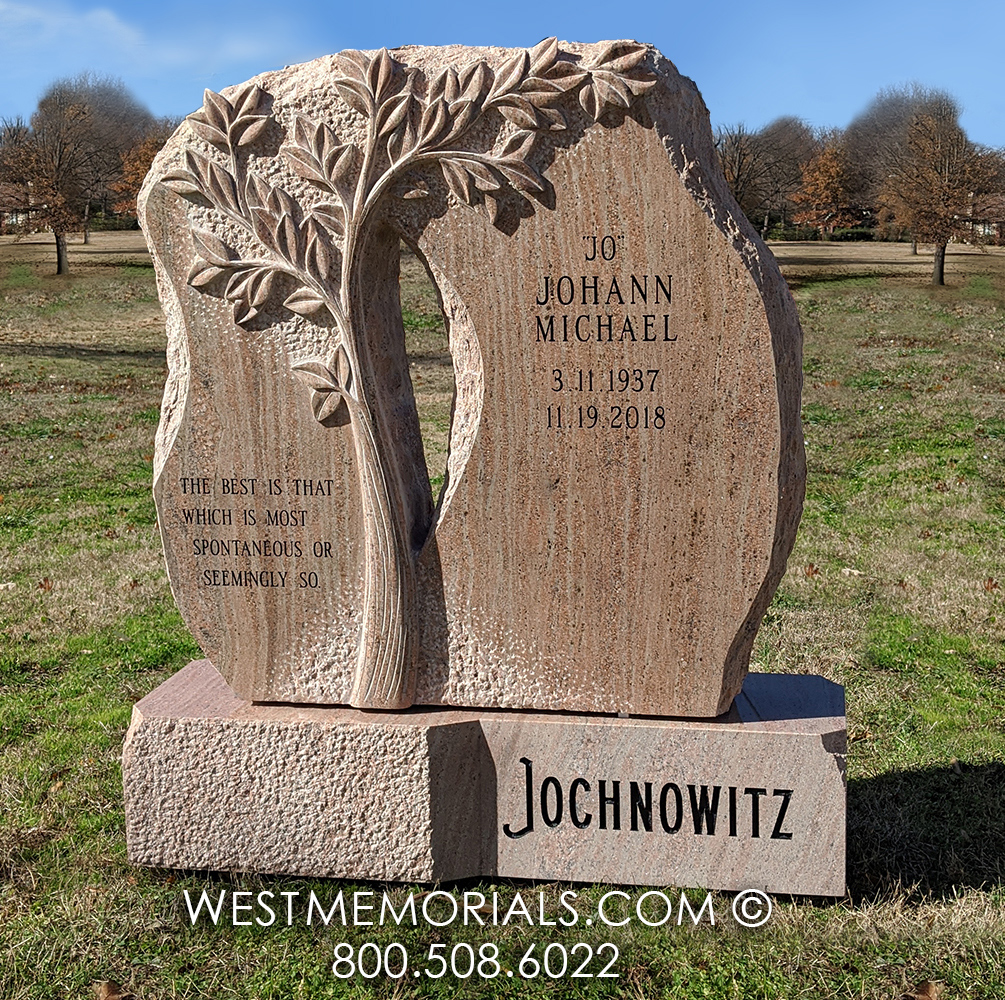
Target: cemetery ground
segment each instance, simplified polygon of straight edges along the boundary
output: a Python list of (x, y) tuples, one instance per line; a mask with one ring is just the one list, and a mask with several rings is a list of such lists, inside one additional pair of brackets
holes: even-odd
[[(329, 905), (340, 889), (383, 892), (383, 885), (132, 868), (126, 860), (119, 760), (132, 704), (199, 653), (175, 609), (165, 577), (151, 492), (153, 442), (165, 372), (164, 330), (151, 266), (138, 233), (95, 234), (91, 247), (71, 244), (71, 276), (55, 278), (50, 238), (0, 239), (0, 995), (10, 999), (92, 997), (92, 983), (107, 983), (101, 995), (152, 998), (531, 995), (579, 989), (584, 980), (499, 978), (339, 979), (331, 974), (336, 943), (402, 942), (420, 965), (432, 943), (495, 942), (512, 969), (530, 945), (614, 942), (618, 979), (593, 979), (587, 986), (596, 995), (639, 997), (935, 997), (999, 997), (1005, 994), (1005, 316), (1005, 251), (950, 247), (946, 289), (928, 286), (932, 254), (895, 244), (782, 244), (774, 247), (796, 296), (805, 334), (804, 425), (809, 466), (805, 511), (788, 572), (760, 630), (752, 670), (821, 674), (846, 686), (848, 711), (848, 896), (840, 901), (776, 898), (774, 915), (761, 929), (744, 930), (730, 916), (730, 894), (712, 894), (716, 924), (648, 926), (529, 927), (519, 918), (507, 927), (311, 926), (236, 927), (188, 921), (183, 891), (310, 892)], [(415, 261), (406, 259), (403, 295), (409, 349), (434, 488), (442, 481), (452, 385), (448, 353), (435, 299)], [(536, 899), (541, 888), (556, 900), (561, 887), (474, 881), (446, 888)], [(611, 887), (575, 887), (583, 915)], [(410, 887), (390, 886), (397, 906)], [(695, 911), (706, 894), (689, 892)]]

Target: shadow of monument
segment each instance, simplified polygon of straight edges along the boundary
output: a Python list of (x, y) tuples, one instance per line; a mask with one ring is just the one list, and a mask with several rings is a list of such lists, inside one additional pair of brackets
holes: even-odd
[(110, 360), (119, 361), (131, 361), (138, 364), (153, 364), (166, 365), (166, 354), (164, 350), (133, 350), (117, 349), (75, 344), (35, 344), (15, 342), (3, 345), (14, 353), (28, 357), (69, 359), (96, 363)]
[(905, 891), (912, 896), (948, 897), (960, 887), (988, 887), (1005, 885), (1005, 763), (973, 765), (960, 764), (889, 773), (848, 782), (847, 845), (847, 876), (849, 892), (855, 901)]
[[(479, 721), (470, 721), (449, 726), (433, 727), (428, 732), (429, 764), (431, 779), (431, 831), (430, 844), (434, 877), (438, 881), (454, 881), (494, 873), (498, 868), (496, 833), (498, 828), (496, 767)], [(463, 730), (463, 737), (458, 735), (457, 729)]]

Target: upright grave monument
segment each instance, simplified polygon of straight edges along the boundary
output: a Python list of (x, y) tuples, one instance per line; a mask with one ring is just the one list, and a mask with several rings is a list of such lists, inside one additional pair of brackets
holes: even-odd
[[(155, 492), (172, 591), (205, 655), (137, 704), (124, 755), (128, 849), (136, 863), (406, 880), (496, 876), (844, 893), (844, 713), (841, 689), (818, 678), (746, 675), (755, 632), (783, 573), (799, 519), (805, 475), (800, 423), (800, 333), (794, 307), (776, 266), (736, 207), (716, 165), (706, 110), (695, 87), (653, 48), (628, 41), (581, 45), (547, 40), (528, 50), (449, 47), (345, 52), (213, 94), (177, 131), (148, 176), (140, 207), (168, 320), (169, 370), (155, 459)], [(445, 486), (437, 501), (430, 489), (405, 350), (398, 286), (400, 240), (423, 259), (442, 299), (456, 381)]]

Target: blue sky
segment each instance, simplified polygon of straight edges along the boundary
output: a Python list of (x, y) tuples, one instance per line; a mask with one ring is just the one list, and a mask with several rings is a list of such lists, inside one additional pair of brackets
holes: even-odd
[(203, 87), (221, 88), (262, 72), (347, 48), (376, 48), (382, 45), (463, 43), (527, 46), (549, 35), (581, 41), (629, 37), (652, 42), (700, 86), (714, 124), (745, 122), (754, 129), (782, 114), (795, 114), (815, 126), (845, 126), (881, 88), (916, 82), (950, 91), (964, 107), (963, 123), (975, 141), (1005, 147), (1005, 91), (999, 54), (1005, 34), (1004, 0), (938, 0), (849, 0), (831, 5), (814, 0), (727, 0), (703, 5), (699, 0), (617, 0), (572, 2), (541, 0), (438, 2), (418, 0), (368, 0), (316, 2), (309, 0), (129, 0), (0, 0), (0, 117), (28, 116), (48, 82), (86, 70), (117, 77), (157, 115), (184, 115), (200, 105)]

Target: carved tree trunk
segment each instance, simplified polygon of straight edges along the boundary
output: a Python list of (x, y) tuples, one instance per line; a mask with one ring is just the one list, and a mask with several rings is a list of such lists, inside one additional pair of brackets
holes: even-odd
[(415, 562), (432, 526), (433, 502), (410, 381), (399, 297), (399, 238), (390, 228), (377, 224), (369, 232), (357, 259), (351, 263), (351, 327), (348, 338), (353, 342), (354, 391), (349, 398), (364, 528), (364, 592), (357, 664), (349, 703), (358, 708), (399, 709), (412, 704), (416, 675), (417, 627)]
[(366, 408), (357, 403), (351, 409), (364, 529), (364, 590), (361, 631), (350, 704), (357, 708), (398, 709), (411, 705), (414, 686), (415, 636), (415, 581), (414, 560), (389, 481), (389, 462)]

